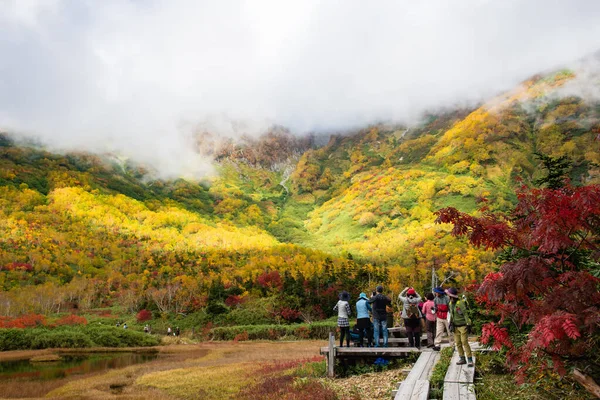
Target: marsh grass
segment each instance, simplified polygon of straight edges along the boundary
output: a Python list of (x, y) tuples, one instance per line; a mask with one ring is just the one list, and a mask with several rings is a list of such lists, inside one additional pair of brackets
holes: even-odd
[[(309, 398), (321, 398), (319, 393), (321, 385), (313, 385), (311, 375), (318, 375), (325, 367), (321, 357), (317, 356), (319, 347), (323, 343), (315, 341), (299, 341), (297, 342), (222, 342), (202, 343), (198, 345), (176, 345), (160, 347), (160, 357), (153, 361), (66, 382), (60, 387), (53, 387), (33, 397), (41, 397), (47, 393), (47, 397), (61, 398), (112, 399), (116, 396), (120, 399), (223, 399), (235, 397), (245, 389), (255, 387), (270, 378), (285, 375), (291, 376), (291, 382), (288, 389), (290, 393), (309, 393), (302, 385), (311, 383), (308, 387), (319, 396)], [(302, 400), (310, 397), (284, 397), (289, 399)]]
[(196, 367), (177, 369), (152, 373), (144, 375), (136, 380), (136, 384), (142, 386), (153, 387), (179, 398), (188, 399), (192, 399), (203, 398), (207, 400), (229, 398), (240, 391), (242, 387), (254, 383), (252, 378), (248, 373), (253, 366), (247, 363), (233, 364), (209, 367)]

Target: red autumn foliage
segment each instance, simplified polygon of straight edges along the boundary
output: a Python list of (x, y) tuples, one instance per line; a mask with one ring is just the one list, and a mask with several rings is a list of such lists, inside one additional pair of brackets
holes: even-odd
[(280, 310), (280, 314), (283, 319), (290, 322), (293, 322), (299, 319), (301, 314), (300, 311), (292, 309), (288, 307), (284, 307)]
[[(600, 335), (600, 280), (590, 272), (593, 267), (597, 269), (600, 258), (600, 185), (576, 187), (567, 182), (563, 188), (522, 188), (517, 192), (518, 203), (512, 212), (505, 216), (492, 214), (483, 209), (483, 217), (472, 217), (451, 207), (437, 211), (437, 223), (454, 223), (453, 235), (467, 237), (471, 244), (491, 249), (504, 249), (503, 262), (498, 272), (490, 273), (479, 287), (477, 299), (486, 309), (498, 317), (498, 322), (484, 325), (481, 338), (484, 343), (493, 342), (495, 347), (508, 347), (507, 362), (517, 373), (517, 379), (524, 382), (528, 370), (535, 365), (545, 368), (551, 368), (562, 374), (566, 373), (565, 364), (598, 364), (595, 345)], [(517, 343), (506, 328), (511, 326), (521, 333), (528, 333), (523, 343)]]
[(0, 270), (5, 270), (9, 271), (18, 270), (30, 272), (33, 271), (33, 267), (31, 264), (27, 263), (11, 262), (13, 263), (9, 263), (4, 266), (0, 266)]
[(229, 295), (225, 300), (225, 304), (230, 307), (237, 305), (242, 304), (245, 300), (242, 296), (238, 295)]
[(257, 277), (256, 282), (262, 287), (266, 289), (274, 289), (281, 290), (283, 287), (282, 279), (278, 271), (272, 271), (270, 272), (265, 272)]
[(87, 325), (87, 319), (84, 317), (72, 314), (62, 317), (58, 320), (55, 323), (56, 326), (67, 325), (73, 326), (76, 325)]
[(139, 311), (136, 316), (136, 320), (139, 322), (144, 322), (148, 321), (152, 319), (152, 314), (149, 310), (143, 309)]
[(0, 328), (25, 328), (41, 326), (46, 326), (46, 320), (45, 316), (37, 314), (27, 314), (19, 317), (14, 318), (8, 317), (0, 317)]

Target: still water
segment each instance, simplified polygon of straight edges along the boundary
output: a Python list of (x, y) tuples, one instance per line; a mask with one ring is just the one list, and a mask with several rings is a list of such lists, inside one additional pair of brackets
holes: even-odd
[(61, 355), (62, 360), (53, 362), (31, 362), (28, 360), (17, 360), (0, 362), (0, 381), (20, 379), (29, 380), (48, 380), (64, 378), (73, 375), (77, 375), (86, 374), (99, 371), (122, 368), (131, 365), (151, 361), (157, 358), (159, 354), (143, 353), (94, 353), (92, 354)]

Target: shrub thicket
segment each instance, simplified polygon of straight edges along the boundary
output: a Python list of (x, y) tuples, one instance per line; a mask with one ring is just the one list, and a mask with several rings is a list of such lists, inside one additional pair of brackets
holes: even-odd
[(19, 329), (14, 328), (0, 329), (0, 351), (31, 349), (56, 348), (116, 347), (137, 347), (158, 345), (160, 341), (157, 337), (139, 332), (110, 326), (100, 325), (92, 325), (71, 327), (63, 326), (52, 329), (46, 327)]
[(330, 331), (335, 331), (337, 325), (335, 321), (322, 321), (309, 324), (273, 325), (250, 325), (212, 328), (208, 336), (214, 340), (233, 340), (240, 335), (247, 333), (249, 340), (273, 340), (285, 337), (301, 339), (327, 339)]

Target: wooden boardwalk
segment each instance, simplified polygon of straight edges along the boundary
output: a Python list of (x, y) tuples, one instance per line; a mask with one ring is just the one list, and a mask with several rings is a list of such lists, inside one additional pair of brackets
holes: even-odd
[(402, 381), (394, 396), (394, 400), (427, 400), (428, 398), (430, 384), (429, 380), (433, 369), (440, 357), (439, 352), (430, 350), (424, 350), (419, 358), (412, 368), (409, 374), (404, 381)]
[[(413, 347), (399, 347), (409, 343), (407, 338), (398, 338), (390, 339), (389, 344), (395, 343), (397, 347), (336, 347), (334, 334), (330, 332), (329, 347), (320, 347), (320, 353), (327, 357), (328, 376), (334, 377), (335, 358), (356, 358), (383, 357), (388, 358), (403, 357), (408, 354), (417, 352), (421, 353), (406, 379), (400, 383), (398, 390), (393, 392), (393, 400), (427, 400), (429, 395), (430, 383), (429, 381), (434, 367), (439, 360), (440, 353), (427, 348), (418, 349)], [(475, 368), (456, 364), (459, 359), (458, 353), (454, 350), (444, 381), (444, 391), (443, 400), (475, 400), (474, 380)], [(472, 351), (488, 351), (491, 349), (483, 347), (478, 342), (471, 342)], [(445, 343), (442, 347), (448, 347)]]
[[(392, 357), (403, 356), (412, 353), (419, 352), (421, 351), (413, 347), (335, 347), (336, 356), (355, 356), (359, 357), (376, 356), (387, 356)], [(329, 347), (320, 347), (320, 354), (328, 356), (329, 352)]]
[[(475, 400), (476, 398), (474, 387), (474, 381), (475, 367), (468, 367), (467, 364), (461, 365), (456, 365), (459, 359), (458, 352), (455, 351), (452, 358), (444, 380), (443, 400)], [(473, 359), (475, 362), (475, 356), (473, 353)]]

